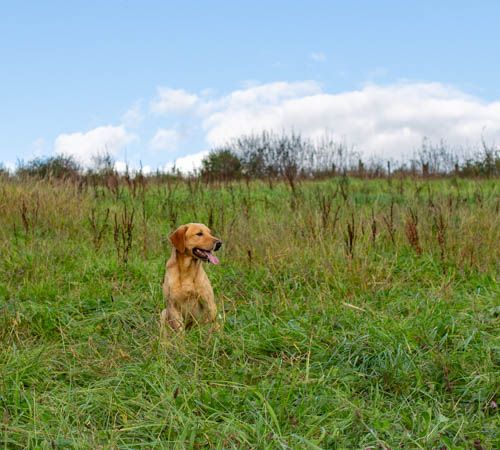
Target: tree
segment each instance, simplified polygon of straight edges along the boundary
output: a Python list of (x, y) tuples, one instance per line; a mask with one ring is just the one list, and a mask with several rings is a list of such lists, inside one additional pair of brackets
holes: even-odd
[(201, 176), (208, 181), (227, 181), (240, 178), (242, 166), (239, 158), (228, 148), (219, 148), (209, 153), (209, 155), (203, 159), (202, 163)]
[(307, 160), (313, 149), (309, 141), (302, 138), (300, 134), (293, 133), (289, 134), (284, 133), (280, 134), (265, 131), (261, 134), (253, 134), (241, 137), (234, 141), (231, 145), (242, 162), (243, 173), (250, 178), (267, 178), (282, 177), (288, 182), (292, 190), (295, 191), (295, 187), (299, 172), (305, 168), (307, 164)]

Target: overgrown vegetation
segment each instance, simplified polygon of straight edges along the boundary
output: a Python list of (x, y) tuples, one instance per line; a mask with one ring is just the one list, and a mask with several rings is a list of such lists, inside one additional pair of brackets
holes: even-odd
[[(146, 177), (107, 173), (70, 178), (0, 177), (0, 441), (5, 448), (395, 448), (464, 448), (487, 449), (498, 447), (498, 328), (499, 194), (497, 179), (467, 180), (454, 176), (444, 179), (403, 177), (395, 170), (379, 179), (358, 179), (347, 174), (312, 182), (299, 175), (291, 183), (284, 172), (253, 181), (246, 177), (243, 163), (240, 181), (193, 178), (185, 179), (163, 174)], [(192, 221), (206, 222), (224, 241), (220, 266), (208, 268), (221, 314), (222, 330), (216, 334), (200, 327), (161, 346), (157, 319), (163, 303), (160, 285), (170, 249), (167, 235), (176, 225)]]
[(493, 145), (489, 145), (483, 140), (480, 149), (466, 151), (452, 148), (443, 141), (436, 145), (424, 138), (421, 148), (415, 151), (413, 157), (400, 161), (387, 161), (371, 158), (369, 162), (364, 162), (357, 151), (332, 139), (326, 134), (316, 140), (303, 138), (300, 134), (264, 132), (260, 134), (253, 134), (235, 139), (223, 147), (213, 149), (203, 162), (202, 174), (204, 179), (210, 181), (220, 181), (237, 180), (244, 176), (247, 180), (254, 179), (267, 180), (270, 185), (277, 179), (285, 180), (293, 191), (299, 179), (319, 179), (343, 174), (360, 178), (376, 178), (393, 176), (432, 177), (454, 176), (467, 177), (494, 177), (500, 175), (500, 151)]
[(57, 155), (58, 156), (46, 157), (47, 158), (39, 157), (35, 158), (27, 162), (20, 161), (16, 170), (16, 174), (20, 177), (34, 177), (44, 179), (49, 179), (53, 178), (58, 179), (65, 179), (77, 177), (82, 167), (77, 163), (75, 159), (69, 156)]
[(372, 158), (365, 162), (356, 150), (330, 137), (327, 133), (314, 141), (295, 133), (265, 131), (260, 134), (244, 135), (220, 147), (214, 147), (203, 160), (200, 168), (196, 173), (182, 174), (174, 168), (171, 172), (156, 171), (145, 175), (142, 170), (129, 170), (128, 165), (124, 173), (117, 173), (113, 157), (107, 153), (98, 153), (93, 157), (91, 166), (84, 169), (73, 157), (65, 155), (39, 157), (27, 162), (19, 161), (15, 173), (9, 173), (0, 163), (0, 178), (12, 176), (19, 178), (58, 179), (76, 181), (80, 184), (105, 185), (117, 195), (120, 178), (135, 189), (145, 177), (155, 182), (170, 180), (174, 178), (200, 178), (206, 183), (228, 183), (244, 179), (248, 182), (252, 180), (265, 180), (271, 188), (276, 181), (286, 181), (293, 191), (300, 180), (323, 179), (342, 175), (359, 178), (386, 178), (390, 181), (392, 177), (433, 178), (452, 177), (471, 178), (495, 178), (500, 176), (500, 149), (496, 145), (486, 143), (483, 139), (479, 148), (454, 148), (442, 141), (437, 145), (424, 138), (420, 148), (413, 151), (413, 156), (397, 161)]

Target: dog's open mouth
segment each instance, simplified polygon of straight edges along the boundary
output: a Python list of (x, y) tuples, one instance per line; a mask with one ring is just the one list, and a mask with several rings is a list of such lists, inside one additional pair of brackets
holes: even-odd
[(209, 263), (215, 264), (219, 264), (219, 260), (216, 256), (211, 253), (211, 251), (198, 248), (194, 248), (192, 252), (193, 252), (194, 256), (204, 261), (211, 262)]

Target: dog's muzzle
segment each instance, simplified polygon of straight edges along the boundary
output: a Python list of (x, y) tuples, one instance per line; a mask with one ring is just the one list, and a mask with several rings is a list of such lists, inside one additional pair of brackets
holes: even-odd
[(218, 251), (221, 247), (222, 245), (222, 241), (216, 241), (214, 248), (214, 251)]

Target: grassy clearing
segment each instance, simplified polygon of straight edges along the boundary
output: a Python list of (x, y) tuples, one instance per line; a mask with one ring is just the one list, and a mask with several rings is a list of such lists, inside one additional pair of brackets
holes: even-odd
[[(70, 184), (0, 181), (0, 441), (5, 448), (311, 448), (493, 448), (498, 446), (498, 328), (499, 194), (497, 181), (368, 181), (336, 179), (327, 181), (302, 183), (294, 196), (285, 185), (246, 184), (207, 188), (197, 182), (141, 186), (136, 190), (98, 187), (80, 190)], [(158, 339), (158, 315), (163, 305), (160, 284), (170, 250), (166, 236), (175, 225), (192, 221), (206, 222), (224, 241), (220, 266), (208, 268), (224, 322), (223, 330), (215, 335), (200, 327), (162, 347)]]

